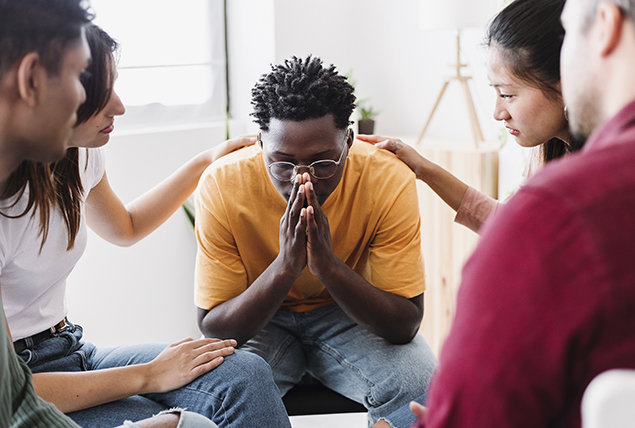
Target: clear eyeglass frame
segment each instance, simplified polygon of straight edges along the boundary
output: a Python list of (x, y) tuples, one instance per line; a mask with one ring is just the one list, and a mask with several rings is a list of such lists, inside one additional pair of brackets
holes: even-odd
[[(270, 163), (267, 167), (273, 177), (278, 180), (284, 182), (292, 182), (298, 174), (299, 169), (303, 167), (308, 169), (308, 172), (316, 179), (321, 180), (328, 179), (335, 175), (343, 157), (344, 153), (348, 147), (347, 143), (350, 133), (350, 128), (346, 134), (345, 143), (339, 158), (337, 161), (331, 160), (319, 160), (307, 165), (297, 165), (291, 162), (280, 161)], [(332, 174), (322, 175), (316, 172), (316, 168), (327, 168), (330, 166), (334, 166)], [(285, 177), (274, 171), (275, 168), (279, 168), (282, 170), (291, 172), (291, 176), (289, 178)], [(258, 133), (258, 142), (262, 148), (262, 145), (261, 133)]]

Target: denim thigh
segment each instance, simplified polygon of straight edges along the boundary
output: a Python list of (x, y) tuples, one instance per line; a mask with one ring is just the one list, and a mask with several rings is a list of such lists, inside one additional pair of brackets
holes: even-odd
[(306, 341), (311, 346), (308, 358), (308, 371), (325, 385), (341, 394), (365, 405), (369, 411), (368, 415), (370, 424), (374, 424), (379, 418), (390, 414), (426, 392), (437, 363), (435, 355), (423, 337), (418, 333), (409, 344), (395, 345), (359, 326), (336, 304), (331, 304), (302, 315), (300, 322), (304, 325)]
[(279, 389), (282, 397), (294, 386), (298, 383), (307, 369), (306, 353), (302, 346), (301, 335), (295, 328), (293, 314), (287, 311), (278, 311), (268, 325), (255, 336), (240, 347), (240, 349), (257, 355), (266, 361), (271, 367), (275, 382)]
[[(73, 372), (86, 371), (95, 369), (93, 359), (97, 349), (93, 344), (82, 342), (83, 330), (80, 325), (72, 325), (65, 332), (54, 333), (51, 337), (34, 344), (31, 340), (27, 338), (27, 348), (18, 354), (27, 364), (31, 369), (33, 373), (54, 372)], [(69, 413), (67, 415), (80, 426), (109, 428), (122, 424), (126, 419), (135, 421), (148, 418), (166, 409), (167, 406), (141, 396), (135, 396)]]
[[(144, 397), (164, 406), (185, 408), (209, 418), (221, 428), (232, 426), (249, 427), (275, 426), (281, 428), (291, 426), (273, 378), (270, 366), (260, 357), (237, 349), (232, 355), (227, 356), (219, 366), (180, 388), (168, 392), (144, 394)], [(167, 345), (157, 344), (136, 345), (94, 349), (87, 357), (92, 369), (102, 369), (149, 362), (162, 352)]]
[[(80, 426), (101, 427), (113, 427), (121, 424), (126, 420), (139, 420), (147, 418), (165, 409), (175, 407), (185, 408), (205, 416), (222, 428), (230, 426), (253, 427), (269, 426), (290, 427), (289, 420), (281, 400), (279, 391), (274, 382), (270, 366), (258, 356), (237, 350), (233, 355), (227, 356), (221, 365), (182, 387), (165, 393), (154, 393), (136, 396), (86, 409), (69, 414)], [(78, 325), (71, 331), (60, 333), (29, 348), (21, 353), (22, 357), (29, 360), (37, 372), (96, 370), (146, 363), (157, 357), (165, 348), (167, 344), (150, 344), (97, 348), (93, 344), (82, 342), (82, 329)]]
[[(365, 405), (369, 411), (369, 421), (372, 425), (381, 417), (387, 416), (426, 392), (431, 377), (436, 367), (436, 358), (422, 335), (417, 335), (409, 344), (395, 345), (361, 327), (345, 314), (337, 304), (331, 304), (314, 310), (300, 313), (279, 310), (264, 330), (240, 348), (258, 354), (271, 364), (277, 382), (285, 379), (290, 382), (301, 377), (303, 369), (328, 387), (349, 398)], [(283, 394), (294, 384), (278, 384)]]
[(110, 428), (121, 425), (127, 420), (134, 421), (138, 421), (149, 418), (169, 408), (157, 402), (142, 396), (136, 395), (127, 398), (81, 410), (73, 412), (67, 413), (70, 418), (81, 427), (102, 428)]

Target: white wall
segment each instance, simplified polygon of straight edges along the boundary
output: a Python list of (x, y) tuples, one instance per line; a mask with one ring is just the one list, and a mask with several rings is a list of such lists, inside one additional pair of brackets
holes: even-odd
[[(333, 63), (343, 72), (352, 71), (358, 83), (358, 96), (369, 99), (375, 109), (379, 109), (376, 132), (387, 135), (417, 135), (421, 130), (453, 61), (455, 57), (454, 35), (449, 32), (425, 33), (417, 27), (418, 0), (233, 0), (228, 3), (229, 56), (232, 135), (257, 131), (251, 119), (250, 91), (260, 75), (269, 71), (271, 63), (277, 63), (292, 55), (304, 56), (311, 54), (319, 56), (328, 64)], [(196, 240), (181, 210), (149, 237), (130, 248), (115, 247), (91, 233), (86, 253), (69, 279), (70, 319), (85, 326), (86, 339), (102, 346), (108, 345), (177, 340), (186, 336), (198, 337), (193, 299), (193, 275)], [(196, 153), (223, 140), (224, 131), (220, 125), (210, 128), (115, 134), (106, 149), (108, 175), (112, 186), (124, 202), (129, 202), (161, 180)], [(473, 93), (486, 139), (495, 139), (499, 127), (491, 117), (494, 95), (487, 83), (481, 30), (469, 30), (463, 36), (463, 60), (470, 63), (469, 73), (474, 76)], [(457, 88), (450, 88), (428, 132), (430, 136), (449, 138), (468, 137), (466, 119)]]
[[(357, 96), (367, 98), (380, 113), (377, 119), (376, 132), (388, 135), (417, 135), (423, 127), (445, 78), (453, 70), (447, 66), (455, 61), (455, 37), (452, 31), (428, 32), (418, 29), (418, 0), (235, 0), (229, 2), (230, 78), (233, 118), (246, 124), (244, 129), (253, 130), (248, 114), (251, 110), (249, 92), (259, 75), (268, 71), (270, 63), (278, 63), (293, 55), (304, 57), (309, 54), (321, 57), (328, 64), (335, 64), (342, 73), (352, 71), (357, 83)], [(495, 139), (498, 128), (491, 115), (495, 93), (488, 86), (485, 68), (485, 51), (481, 46), (483, 38), (482, 29), (467, 29), (462, 34), (462, 59), (471, 65), (464, 73), (474, 77), (472, 89), (486, 139)], [(452, 85), (439, 108), (428, 132), (430, 136), (449, 138), (465, 138), (469, 136), (466, 116), (458, 88)], [(248, 63), (247, 67), (233, 66)]]
[[(68, 287), (69, 319), (83, 326), (86, 340), (104, 346), (151, 342), (171, 342), (188, 336), (199, 337), (193, 295), (193, 274), (197, 240), (181, 208), (168, 221), (153, 233), (132, 247), (124, 248), (111, 245), (90, 231), (86, 252), (69, 278)], [(108, 178), (113, 189), (124, 203), (128, 203), (158, 183), (197, 153), (223, 140), (224, 128), (220, 126), (215, 128), (206, 128), (113, 136), (106, 148)]]

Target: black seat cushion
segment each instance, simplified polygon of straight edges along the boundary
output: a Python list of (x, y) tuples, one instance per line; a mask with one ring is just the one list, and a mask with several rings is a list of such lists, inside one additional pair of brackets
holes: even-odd
[(299, 383), (289, 390), (282, 399), (289, 416), (294, 416), (316, 414), (325, 414), (342, 413), (367, 412), (367, 410), (363, 405), (352, 400), (326, 387), (310, 375), (305, 374)]

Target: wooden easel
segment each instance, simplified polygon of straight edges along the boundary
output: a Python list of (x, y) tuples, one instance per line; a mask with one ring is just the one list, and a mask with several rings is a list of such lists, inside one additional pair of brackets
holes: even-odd
[(477, 149), (482, 144), (484, 140), (469, 87), (468, 83), (472, 76), (463, 76), (460, 72), (461, 68), (467, 67), (467, 64), (462, 64), (460, 60), (460, 31), (457, 31), (456, 41), (457, 47), (457, 51), (456, 64), (450, 65), (456, 69), (456, 74), (452, 76), (447, 77), (428, 119), (424, 127), (417, 140), (417, 144), (420, 144), (436, 110), (450, 82), (456, 80), (460, 83), (467, 111), (468, 118), (470, 122), (472, 139)]

